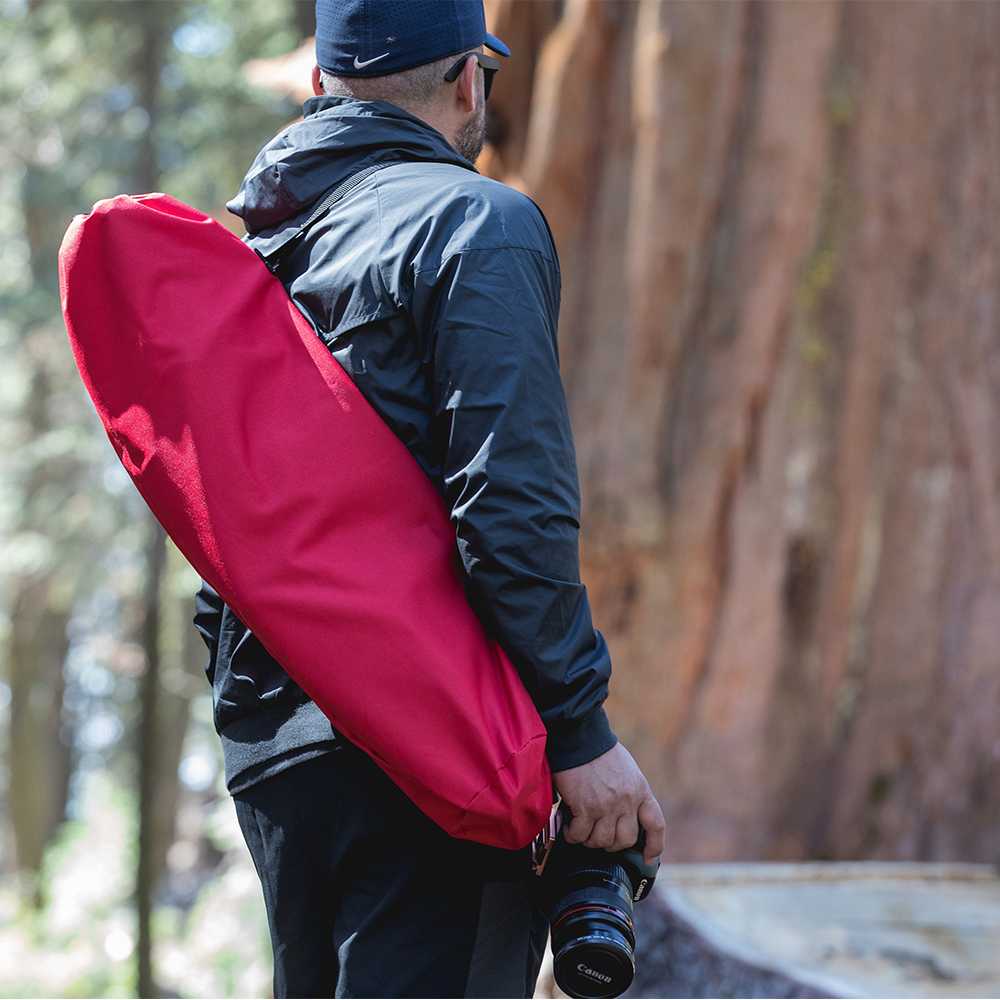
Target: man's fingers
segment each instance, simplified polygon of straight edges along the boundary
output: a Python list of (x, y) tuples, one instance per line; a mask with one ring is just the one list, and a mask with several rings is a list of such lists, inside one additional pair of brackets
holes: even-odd
[(609, 850), (619, 850), (615, 847), (616, 835), (616, 817), (605, 814), (595, 822), (589, 836), (584, 842), (584, 847)]
[(635, 812), (621, 815), (617, 820), (615, 840), (610, 850), (617, 852), (632, 847), (636, 842), (638, 838), (639, 822)]
[(594, 824), (594, 819), (582, 813), (578, 815), (574, 814), (571, 823), (564, 830), (564, 836), (566, 841), (570, 843), (583, 843), (590, 837)]
[(640, 806), (638, 812), (638, 817), (646, 833), (646, 845), (643, 856), (645, 863), (650, 864), (663, 852), (664, 842), (665, 821), (659, 805), (650, 790)]

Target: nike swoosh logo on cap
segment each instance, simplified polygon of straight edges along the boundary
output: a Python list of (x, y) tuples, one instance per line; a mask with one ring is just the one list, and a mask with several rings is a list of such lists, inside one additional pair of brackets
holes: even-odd
[(365, 61), (359, 61), (358, 55), (354, 57), (354, 67), (360, 69), (365, 67), (368, 65), (386, 57), (392, 53), (387, 52), (379, 56)]

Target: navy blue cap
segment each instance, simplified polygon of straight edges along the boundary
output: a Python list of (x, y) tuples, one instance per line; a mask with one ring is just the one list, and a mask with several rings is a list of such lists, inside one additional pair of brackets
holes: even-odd
[(510, 51), (502, 41), (487, 33), (483, 0), (316, 0), (316, 54), (319, 67), (332, 75), (344, 77), (371, 77), (389, 75), (485, 45), (500, 55), (509, 57)]

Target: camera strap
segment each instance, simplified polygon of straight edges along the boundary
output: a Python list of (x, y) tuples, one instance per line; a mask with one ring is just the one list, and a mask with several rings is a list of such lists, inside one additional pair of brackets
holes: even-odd
[(254, 250), (275, 275), (285, 260), (298, 245), (312, 226), (329, 212), (332, 207), (348, 193), (377, 171), (403, 161), (391, 160), (384, 162), (373, 164), (350, 176), (323, 197), (305, 222), (293, 229), (288, 230), (280, 242), (266, 253)]
[(561, 808), (562, 804), (561, 796), (557, 794), (556, 799), (553, 804), (549, 819), (545, 827), (541, 830), (532, 843), (532, 868), (535, 876), (541, 876), (543, 872), (550, 853), (558, 835), (564, 824), (565, 814)]

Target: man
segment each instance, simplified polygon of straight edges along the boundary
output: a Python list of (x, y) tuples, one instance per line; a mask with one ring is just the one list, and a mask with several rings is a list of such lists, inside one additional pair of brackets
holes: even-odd
[[(474, 171), (484, 137), (485, 103), (498, 63), (482, 47), (507, 57), (506, 45), (486, 33), (482, 0), (318, 0), (314, 92), (302, 121), (287, 128), (260, 153), (229, 209), (245, 220), (251, 246), (267, 254), (282, 233), (306, 219), (325, 193), (372, 164), (389, 164), (366, 178), (317, 223), (284, 263), (280, 275), (294, 302), (441, 494), (452, 518), (471, 603), (488, 631), (510, 654), (546, 726), (554, 784), (574, 814), (567, 839), (616, 852), (635, 842), (640, 821), (648, 833), (647, 860), (663, 848), (663, 817), (642, 774), (611, 731), (603, 707), (611, 665), (604, 639), (594, 630), (578, 566), (578, 490), (572, 440), (556, 356), (559, 274), (555, 248), (542, 214), (530, 200)], [(422, 815), (364, 754), (348, 743), (209, 587), (200, 592), (197, 624), (209, 644), (216, 720), (225, 751), (227, 782), (263, 885), (275, 952), (275, 996), (531, 996), (548, 928), (526, 889), (526, 852), (506, 852), (452, 839)]]

